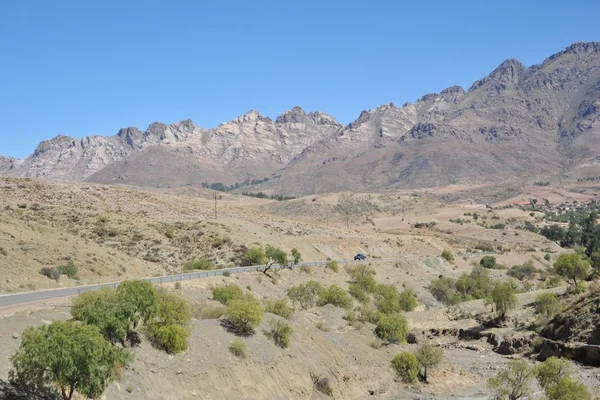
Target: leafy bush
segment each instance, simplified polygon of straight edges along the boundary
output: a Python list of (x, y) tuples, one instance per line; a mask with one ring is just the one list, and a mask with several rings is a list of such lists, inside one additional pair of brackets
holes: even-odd
[(290, 344), (290, 339), (293, 331), (289, 323), (280, 320), (272, 319), (270, 322), (269, 332), (268, 333), (273, 339), (276, 345), (282, 348), (288, 348)]
[(476, 266), (469, 275), (465, 274), (461, 275), (457, 281), (450, 278), (441, 277), (432, 281), (428, 287), (433, 296), (439, 301), (447, 305), (452, 305), (464, 301), (475, 299), (481, 299), (487, 297), (491, 291), (493, 286), (489, 273), (484, 267)]
[(399, 300), (400, 310), (407, 312), (413, 311), (418, 305), (418, 301), (414, 292), (412, 289), (406, 289), (399, 294)]
[(288, 320), (292, 314), (294, 309), (288, 305), (288, 298), (283, 298), (278, 300), (272, 301), (274, 300), (265, 300), (265, 312), (270, 313), (280, 316)]
[(416, 383), (419, 371), (419, 364), (416, 357), (413, 353), (409, 352), (401, 352), (395, 356), (391, 363), (393, 369), (396, 373), (404, 382), (409, 384)]
[(405, 343), (408, 332), (408, 322), (405, 317), (399, 314), (382, 314), (377, 322), (375, 333), (380, 339), (388, 343)]
[(351, 283), (353, 284), (350, 284), (348, 292), (352, 296), (358, 301), (364, 304), (368, 304), (370, 302), (370, 298), (368, 293), (360, 286), (356, 283)]
[(536, 366), (535, 371), (534, 371), (539, 384), (542, 389), (546, 391), (553, 385), (557, 383), (560, 378), (570, 378), (574, 370), (572, 363), (566, 359), (553, 356), (548, 358), (543, 362)]
[(317, 303), (319, 307), (327, 304), (331, 304), (336, 307), (343, 308), (348, 308), (352, 306), (352, 299), (350, 295), (340, 287), (336, 285), (332, 285), (320, 291)]
[(326, 268), (327, 268), (337, 273), (339, 270), (339, 265), (337, 261), (333, 260), (328, 262), (327, 261)]
[(244, 266), (248, 266), (261, 265), (265, 264), (265, 255), (264, 250), (260, 247), (254, 247), (246, 250), (246, 252), (244, 255), (244, 260), (243, 262)]
[(40, 273), (50, 279), (57, 281), (59, 280), (61, 274), (60, 273), (55, 267), (43, 267), (40, 271)]
[(569, 378), (560, 378), (556, 384), (549, 387), (546, 393), (548, 400), (590, 400), (593, 398), (584, 384)]
[(202, 309), (200, 316), (201, 319), (218, 319), (224, 315), (226, 311), (226, 307), (219, 305), (217, 306), (208, 306)]
[(68, 260), (66, 264), (58, 266), (57, 268), (58, 272), (62, 275), (68, 276), (70, 278), (75, 278), (79, 270), (72, 260)]
[(483, 267), (489, 269), (495, 269), (497, 266), (496, 258), (492, 256), (485, 256), (481, 259), (479, 264)]
[(428, 289), (437, 300), (441, 302), (445, 305), (453, 305), (458, 303), (462, 301), (461, 296), (456, 292), (455, 287), (456, 282), (453, 278), (441, 277), (434, 280), (428, 285)]
[(231, 344), (229, 347), (229, 351), (235, 356), (243, 359), (247, 358), (246, 346), (245, 343), (238, 339), (235, 339)]
[(232, 331), (238, 334), (243, 335), (251, 334), (258, 325), (262, 322), (264, 313), (259, 303), (251, 296), (243, 296), (243, 297), (230, 300), (225, 315)]
[(549, 261), (551, 261), (551, 255), (547, 253), (547, 254), (544, 255), (544, 260)]
[(454, 258), (452, 253), (448, 250), (443, 250), (441, 256), (443, 258), (450, 263), (454, 261)]
[(212, 261), (203, 259), (201, 260), (191, 260), (187, 262), (183, 265), (183, 271), (205, 270), (210, 270), (214, 269), (214, 265)]
[(416, 358), (420, 366), (423, 367), (423, 371), (421, 374), (424, 382), (428, 383), (428, 370), (435, 367), (442, 362), (443, 358), (443, 350), (432, 345), (424, 342), (416, 352)]
[(289, 298), (293, 301), (294, 304), (298, 303), (302, 308), (306, 310), (314, 307), (316, 300), (320, 293), (323, 289), (319, 283), (315, 281), (309, 281), (307, 283), (289, 288), (287, 293)]
[(375, 275), (375, 271), (367, 265), (365, 264), (359, 264), (353, 267), (346, 267), (346, 271), (351, 277), (354, 282), (356, 282), (362, 277), (366, 277)]
[(533, 260), (529, 260), (524, 263), (525, 264), (513, 266), (507, 273), (508, 275), (521, 281), (527, 279), (527, 280), (531, 279), (535, 277), (535, 275), (538, 271), (533, 265)]
[(395, 286), (391, 285), (380, 284), (375, 287), (375, 304), (378, 310), (386, 314), (395, 313), (401, 311), (400, 302), (400, 295), (397, 290)]
[(536, 297), (535, 304), (535, 313), (545, 315), (546, 317), (550, 317), (560, 311), (561, 307), (560, 303), (557, 297), (554, 293), (542, 293)]
[(173, 324), (167, 324), (153, 323), (148, 326), (147, 333), (152, 342), (156, 347), (165, 351), (168, 353), (173, 354), (181, 352), (187, 349), (188, 345), (188, 339), (190, 335), (190, 331), (189, 327)]
[(243, 292), (241, 288), (235, 284), (231, 284), (221, 287), (217, 287), (212, 289), (213, 299), (227, 306), (231, 300), (238, 299), (243, 297)]

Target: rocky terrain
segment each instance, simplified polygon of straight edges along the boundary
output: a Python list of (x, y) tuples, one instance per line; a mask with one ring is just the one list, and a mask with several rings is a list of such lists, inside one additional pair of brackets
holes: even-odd
[(255, 179), (272, 178), (251, 190), (296, 195), (354, 189), (373, 191), (392, 188), (434, 187), (451, 184), (512, 184), (518, 186), (538, 180), (557, 182), (568, 182), (600, 175), (597, 155), (600, 148), (600, 42), (575, 44), (549, 57), (540, 64), (526, 67), (516, 60), (507, 60), (485, 77), (477, 81), (467, 90), (455, 85), (399, 107), (391, 103), (363, 113), (346, 127), (327, 115), (319, 112), (307, 113), (297, 106), (279, 116), (273, 121), (253, 110), (212, 130), (200, 128), (188, 120), (169, 125), (155, 122), (143, 132), (133, 127), (123, 128), (113, 137), (94, 136), (78, 139), (61, 136), (41, 143), (32, 155), (23, 160), (0, 157), (0, 175), (84, 180), (103, 183), (118, 183), (157, 187), (197, 186), (205, 182), (230, 184)]

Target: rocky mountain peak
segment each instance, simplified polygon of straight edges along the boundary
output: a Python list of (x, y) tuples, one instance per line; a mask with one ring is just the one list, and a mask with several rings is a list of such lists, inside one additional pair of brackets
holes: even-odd
[(341, 125), (336, 119), (329, 115), (325, 113), (321, 112), (310, 112), (308, 115), (316, 124), (321, 125), (329, 125), (338, 127), (342, 127), (342, 123)]
[(272, 122), (272, 120), (268, 117), (262, 115), (258, 112), (255, 110), (250, 110), (248, 112), (232, 121), (233, 122), (240, 124), (252, 122), (260, 122), (258, 121), (267, 122)]
[(75, 140), (74, 138), (68, 136), (62, 135), (57, 135), (55, 138), (48, 140), (43, 141), (38, 145), (33, 154), (34, 158), (47, 152), (58, 151), (65, 149), (71, 146)]
[(507, 85), (516, 85), (527, 70), (527, 69), (522, 63), (515, 59), (507, 59), (498, 66), (494, 71), (484, 78), (476, 82), (470, 87), (468, 91), (472, 91), (490, 82), (501, 85), (503, 88)]
[(359, 127), (370, 119), (371, 115), (370, 111), (363, 110), (358, 118), (347, 126), (348, 129), (355, 129)]
[(296, 106), (291, 109), (279, 115), (276, 119), (276, 123), (304, 123), (308, 122), (309, 118), (305, 111), (299, 106)]

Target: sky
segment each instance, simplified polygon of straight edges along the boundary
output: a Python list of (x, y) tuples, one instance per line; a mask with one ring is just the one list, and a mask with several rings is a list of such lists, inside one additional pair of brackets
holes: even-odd
[(488, 74), (506, 58), (516, 58), (527, 66), (538, 63), (576, 41), (600, 41), (600, 0), (579, 1), (433, 1), (275, 0), (135, 1), (2, 0), (0, 6), (0, 155), (22, 158), (30, 154), (40, 141), (62, 134), (78, 138), (94, 134), (113, 135), (122, 127), (136, 126), (142, 130), (156, 120), (167, 124), (190, 118), (200, 127), (211, 128), (253, 109), (272, 118), (297, 105), (308, 111), (323, 111), (348, 124), (363, 111), (391, 102), (399, 105), (453, 85), (468, 87), (476, 80)]

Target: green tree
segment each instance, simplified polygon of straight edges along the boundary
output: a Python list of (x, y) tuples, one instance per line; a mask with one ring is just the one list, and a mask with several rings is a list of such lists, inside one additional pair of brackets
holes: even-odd
[(494, 398), (498, 400), (517, 400), (525, 398), (529, 396), (531, 392), (531, 386), (534, 376), (533, 370), (525, 360), (510, 360), (507, 369), (501, 371), (496, 377), (488, 379), (488, 386), (495, 396)]
[(265, 264), (265, 255), (264, 250), (260, 247), (253, 247), (248, 249), (247, 249), (245, 253), (243, 262), (245, 266), (254, 266), (261, 265)]
[(541, 314), (547, 317), (550, 317), (556, 313), (561, 309), (560, 303), (555, 293), (542, 293), (536, 297), (535, 304), (535, 314)]
[(557, 383), (549, 387), (546, 393), (548, 400), (591, 400), (592, 398), (586, 386), (582, 383), (569, 378), (563, 378), (565, 377), (559, 379)]
[(225, 313), (226, 318), (232, 331), (240, 335), (245, 335), (252, 334), (254, 330), (263, 320), (264, 312), (259, 303), (251, 295), (247, 295), (241, 298), (231, 300), (228, 304), (228, 308)]
[(397, 314), (382, 314), (379, 318), (376, 325), (375, 334), (382, 340), (388, 343), (405, 343), (409, 328), (407, 319), (403, 315)]
[(600, 252), (595, 252), (591, 254), (590, 258), (592, 269), (593, 267), (596, 271), (600, 271)]
[(151, 317), (156, 311), (158, 299), (156, 290), (150, 282), (138, 280), (130, 280), (121, 282), (117, 288), (117, 293), (120, 303), (124, 304), (134, 316), (134, 327), (136, 327), (140, 320), (145, 320)]
[(287, 265), (287, 256), (286, 252), (279, 248), (267, 244), (265, 251), (266, 265), (262, 272), (266, 274), (270, 268), (275, 264), (282, 266)]
[(419, 364), (423, 369), (421, 375), (424, 382), (428, 384), (428, 371), (441, 363), (443, 359), (443, 350), (432, 345), (428, 343), (424, 343), (416, 352), (416, 358)]
[(349, 294), (340, 287), (336, 285), (331, 285), (320, 291), (317, 303), (319, 307), (327, 304), (331, 304), (336, 307), (347, 309), (351, 307), (353, 303), (352, 298)]
[(546, 391), (553, 385), (558, 383), (559, 379), (571, 377), (574, 369), (570, 361), (566, 359), (553, 356), (547, 359), (535, 367), (535, 375), (541, 388)]
[(399, 303), (401, 311), (409, 312), (414, 310), (418, 306), (418, 301), (415, 292), (411, 289), (406, 289), (399, 294)]
[(557, 274), (566, 279), (573, 281), (573, 286), (577, 288), (578, 281), (586, 278), (589, 274), (590, 265), (586, 260), (582, 259), (580, 255), (576, 253), (562, 253), (554, 264), (554, 269)]
[(489, 302), (491, 302), (494, 306), (495, 311), (499, 318), (503, 320), (506, 318), (506, 314), (517, 305), (517, 299), (514, 290), (511, 284), (505, 283), (497, 283), (494, 288), (490, 296)]
[(581, 239), (581, 243), (586, 249), (585, 253), (589, 257), (594, 253), (600, 250), (600, 228), (597, 224), (598, 215), (596, 211), (592, 211), (583, 222), (582, 227)]
[(191, 327), (191, 308), (188, 302), (184, 299), (176, 294), (170, 293), (165, 290), (159, 290), (157, 293), (157, 308), (152, 320), (147, 322), (147, 333), (152, 343), (158, 348), (172, 354), (180, 352), (187, 348), (187, 342), (190, 335)]
[(126, 351), (115, 347), (105, 340), (97, 327), (73, 322), (62, 322), (58, 321), (38, 328), (27, 328), (23, 334), (20, 347), (11, 358), (13, 366), (9, 373), (9, 378), (16, 387), (28, 393), (51, 397), (61, 396), (63, 400), (71, 400), (76, 392), (88, 398), (99, 398), (114, 378), (116, 369), (131, 360), (131, 355)]
[(416, 383), (419, 371), (419, 364), (416, 357), (414, 353), (408, 352), (401, 352), (395, 356), (391, 363), (392, 368), (401, 379), (406, 383)]
[(289, 288), (287, 292), (288, 296), (294, 304), (298, 303), (302, 308), (302, 309), (307, 310), (314, 307), (316, 300), (323, 288), (318, 282), (313, 280), (307, 282), (307, 283)]
[(400, 301), (400, 295), (397, 290), (395, 286), (391, 285), (380, 284), (376, 286), (375, 291), (375, 304), (379, 311), (387, 314), (399, 312), (401, 310)]
[(292, 247), (291, 254), (293, 261), (293, 265), (297, 265), (298, 263), (302, 261), (302, 257), (300, 251), (297, 249)]

